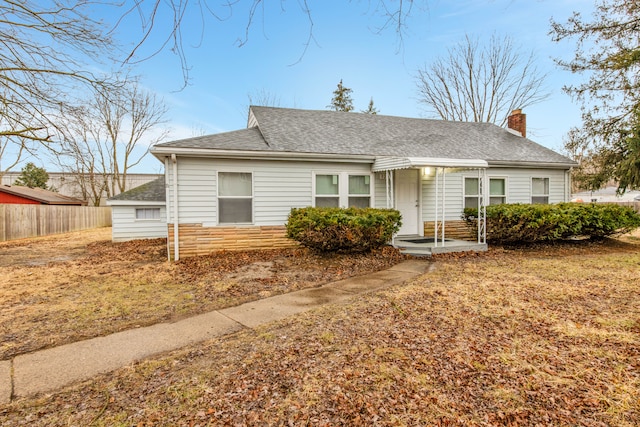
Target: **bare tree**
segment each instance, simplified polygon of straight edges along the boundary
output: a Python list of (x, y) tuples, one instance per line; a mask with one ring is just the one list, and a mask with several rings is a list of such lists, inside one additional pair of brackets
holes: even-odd
[[(113, 66), (133, 65), (168, 49), (179, 58), (184, 78), (184, 86), (188, 83), (190, 69), (184, 47), (183, 34), (194, 30), (183, 25), (188, 16), (201, 15), (202, 31), (210, 20), (224, 20), (236, 13), (246, 13), (246, 25), (243, 37), (238, 38), (238, 44), (243, 45), (248, 41), (250, 29), (266, 15), (265, 8), (280, 7), (284, 12), (286, 0), (272, 3), (261, 0), (215, 2), (211, 0), (139, 0), (134, 2), (81, 0), (3, 0), (0, 5), (0, 171), (19, 162), (22, 155), (28, 152), (37, 153), (44, 147), (54, 150), (60, 148), (53, 136), (59, 132), (57, 124), (81, 103), (73, 95), (96, 90), (105, 93), (112, 92), (114, 83), (108, 80)], [(385, 17), (384, 27), (392, 27), (400, 34), (414, 3), (428, 0), (377, 0), (364, 3), (371, 7), (372, 15)], [(290, 1), (308, 23), (308, 35), (303, 44), (302, 56), (314, 38), (310, 0)], [(133, 42), (133, 47), (125, 48), (118, 36), (119, 29), (132, 22), (140, 24), (140, 31)], [(98, 11), (112, 11), (119, 17), (113, 27), (106, 27), (103, 17), (92, 17)], [(106, 70), (104, 76), (88, 70)]]
[[(74, 175), (77, 183), (83, 191), (83, 196), (97, 206), (103, 196), (110, 197), (120, 192), (126, 191), (127, 176), (132, 168), (141, 162), (148, 152), (148, 146), (156, 143), (163, 139), (168, 133), (166, 129), (158, 131), (158, 127), (164, 122), (167, 110), (162, 101), (157, 100), (154, 95), (141, 91), (135, 82), (118, 91), (107, 93), (96, 91), (92, 100), (84, 107), (76, 108), (67, 119), (65, 128), (61, 133), (64, 148), (58, 159), (60, 166)], [(141, 150), (142, 142), (147, 146), (146, 150)]]
[(448, 51), (448, 57), (437, 59), (430, 65), (418, 70), (417, 81), (420, 102), (426, 105), (428, 110), (444, 120), (451, 120), (495, 123), (500, 126), (504, 126), (510, 112), (517, 108), (524, 108), (537, 103), (550, 96), (543, 86), (546, 75), (537, 69), (533, 52), (524, 55), (519, 52), (510, 37), (499, 38), (493, 35), (488, 45), (481, 47), (478, 40), (467, 35), (464, 41)]
[(270, 92), (263, 88), (247, 94), (248, 103), (242, 112), (244, 118), (246, 118), (248, 113), (251, 106), (260, 106), (281, 107), (281, 100), (279, 96)]
[(96, 64), (96, 58), (107, 57), (113, 43), (102, 29), (100, 24), (86, 14), (90, 0), (56, 0), (48, 2), (38, 2), (30, 0), (4, 0), (0, 6), (0, 99), (2, 106), (0, 110), (0, 138), (3, 142), (2, 158), (6, 158), (10, 146), (13, 155), (11, 163), (15, 163), (25, 151), (43, 146), (53, 147), (52, 134), (59, 117), (57, 113), (61, 112), (72, 102), (70, 94), (80, 89), (103, 88), (109, 83), (103, 78), (86, 71), (88, 62)]
[[(302, 49), (298, 62), (302, 59), (314, 39), (314, 23), (311, 5), (314, 0), (304, 0), (269, 2), (262, 0), (253, 0), (242, 2), (235, 0), (225, 0), (221, 2), (198, 0), (192, 2), (181, 0), (139, 0), (122, 15), (121, 21), (130, 18), (139, 20), (142, 36), (137, 44), (127, 57), (126, 61), (132, 63), (143, 61), (169, 47), (170, 51), (178, 57), (183, 72), (184, 86), (189, 82), (189, 70), (188, 59), (184, 49), (184, 36), (183, 19), (190, 14), (199, 14), (202, 22), (201, 32), (210, 18), (221, 21), (229, 18), (240, 9), (247, 15), (246, 24), (243, 35), (236, 40), (239, 47), (248, 43), (251, 31), (256, 21), (264, 23), (267, 7), (276, 7), (285, 13), (287, 3), (294, 5), (307, 22), (307, 35), (302, 45)], [(384, 20), (376, 31), (381, 32), (391, 28), (395, 32), (402, 43), (406, 22), (416, 4), (427, 4), (428, 0), (369, 0), (363, 2), (372, 16), (380, 17)], [(149, 46), (149, 40), (161, 40), (154, 46)], [(143, 50), (150, 53), (141, 54)]]

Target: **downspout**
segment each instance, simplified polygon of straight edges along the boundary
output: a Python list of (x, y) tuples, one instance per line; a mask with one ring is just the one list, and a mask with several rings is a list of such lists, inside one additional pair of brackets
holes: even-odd
[(442, 220), (441, 237), (442, 247), (446, 246), (445, 245), (445, 239), (446, 217), (446, 172), (444, 166), (442, 169)]
[[(168, 181), (169, 162), (169, 158), (165, 156), (164, 160), (165, 182), (165, 200), (170, 202), (169, 179)], [(167, 254), (169, 263), (171, 260), (170, 241), (167, 237)], [(166, 213), (167, 219), (167, 228), (168, 226), (169, 216), (169, 209)], [(165, 203), (165, 208), (167, 207)], [(167, 229), (168, 234), (168, 228)]]
[(435, 167), (435, 205), (434, 214), (435, 218), (434, 223), (434, 247), (438, 247), (438, 218), (439, 200), (438, 202), (439, 194), (439, 168)]
[(179, 260), (179, 230), (178, 207), (178, 188), (177, 165), (177, 158), (174, 152), (171, 156), (173, 176), (173, 189), (174, 201), (173, 205), (174, 235), (174, 261)]

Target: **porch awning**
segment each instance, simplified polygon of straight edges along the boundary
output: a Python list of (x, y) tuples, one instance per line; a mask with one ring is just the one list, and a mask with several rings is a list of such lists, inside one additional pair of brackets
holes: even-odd
[(441, 158), (417, 157), (379, 157), (375, 159), (372, 170), (374, 172), (402, 169), (429, 167), (471, 168), (480, 169), (488, 168), (488, 164), (485, 160), (477, 159), (463, 159)]

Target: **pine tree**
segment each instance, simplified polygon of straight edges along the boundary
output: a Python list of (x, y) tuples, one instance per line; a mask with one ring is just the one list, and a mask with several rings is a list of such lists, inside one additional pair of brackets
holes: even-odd
[(640, 0), (602, 0), (598, 5), (591, 20), (586, 20), (576, 13), (564, 24), (552, 22), (552, 33), (554, 42), (572, 38), (576, 40), (574, 59), (557, 61), (560, 66), (569, 71), (585, 75), (586, 80), (582, 84), (566, 87), (567, 92), (583, 104), (583, 126), (571, 130), (564, 147), (582, 163), (575, 176), (585, 189), (595, 190), (613, 179), (618, 182), (618, 193), (626, 190), (640, 188), (640, 85), (640, 29), (639, 22)]
[(367, 110), (363, 110), (362, 113), (374, 115), (377, 115), (379, 111), (377, 109), (374, 105), (374, 102), (372, 97), (369, 102)]
[(342, 78), (337, 86), (337, 89), (333, 93), (333, 97), (330, 104), (327, 108), (337, 111), (349, 112), (354, 109), (353, 105), (353, 101), (351, 97), (352, 89), (343, 86)]
[(29, 162), (25, 166), (21, 171), (21, 173), (14, 183), (14, 185), (25, 186), (31, 188), (37, 188), (48, 189), (47, 184), (49, 178), (48, 174), (44, 168), (37, 167), (34, 163)]

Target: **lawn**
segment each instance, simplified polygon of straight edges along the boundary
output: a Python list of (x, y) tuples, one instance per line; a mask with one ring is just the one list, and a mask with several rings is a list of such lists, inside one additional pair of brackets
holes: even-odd
[(261, 251), (219, 252), (213, 255), (184, 259), (177, 263), (167, 262), (165, 239), (111, 243), (110, 227), (55, 236), (0, 243), (0, 360), (6, 360), (16, 355), (79, 340), (201, 313), (299, 289), (319, 286), (330, 281), (387, 268), (404, 259), (396, 250), (388, 248), (366, 255), (341, 255), (322, 257), (301, 249)]
[(3, 425), (193, 426), (200, 425), (279, 425), (386, 426), (447, 425), (640, 426), (640, 234), (623, 241), (581, 242), (524, 248), (493, 248), (485, 254), (440, 256), (434, 260), (429, 272), (413, 281), (379, 292), (359, 297), (347, 304), (331, 305), (253, 330), (246, 330), (136, 364), (46, 396), (20, 400), (0, 408)]

